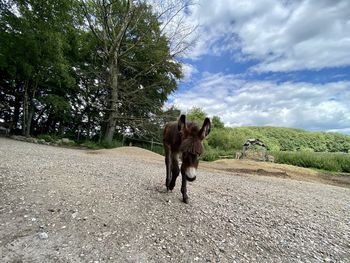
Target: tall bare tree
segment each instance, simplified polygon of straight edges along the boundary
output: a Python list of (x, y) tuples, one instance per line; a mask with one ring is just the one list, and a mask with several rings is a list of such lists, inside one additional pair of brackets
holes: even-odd
[[(166, 96), (176, 88), (176, 79), (181, 77), (180, 64), (176, 62), (175, 57), (185, 50), (189, 44), (185, 44), (186, 34), (181, 36), (180, 40), (183, 44), (169, 42), (185, 32), (176, 27), (168, 30), (167, 27), (173, 26), (174, 16), (169, 16), (169, 12), (175, 11), (175, 7), (184, 10), (184, 5), (177, 7), (175, 5), (154, 9), (144, 1), (122, 0), (118, 1), (100, 0), (85, 0), (82, 4), (87, 24), (100, 44), (101, 48), (101, 55), (104, 61), (105, 78), (108, 91), (107, 107), (104, 113), (105, 122), (102, 129), (103, 133), (102, 140), (107, 144), (111, 143), (116, 129), (117, 121), (124, 117), (126, 112), (136, 112), (135, 107), (150, 107), (155, 103), (154, 96), (158, 96), (162, 102), (166, 101)], [(158, 91), (162, 96), (157, 95)]]

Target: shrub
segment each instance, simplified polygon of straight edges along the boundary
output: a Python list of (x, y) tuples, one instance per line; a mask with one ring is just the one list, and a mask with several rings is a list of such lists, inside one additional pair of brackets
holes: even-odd
[(102, 142), (101, 144), (100, 144), (102, 148), (106, 148), (108, 149), (115, 148), (123, 146), (123, 145), (122, 141), (117, 140), (113, 140), (110, 144)]
[(303, 167), (320, 169), (329, 171), (340, 172), (350, 172), (350, 154), (340, 153), (328, 153), (306, 152), (274, 152), (271, 154), (275, 157), (275, 162), (280, 163), (289, 164)]
[(213, 161), (218, 159), (219, 157), (219, 152), (217, 150), (210, 148), (206, 148), (202, 156), (201, 157), (202, 160), (207, 161)]
[(57, 139), (57, 137), (53, 135), (46, 134), (42, 134), (40, 135), (36, 138), (43, 140), (45, 140), (47, 142), (55, 142)]
[(90, 149), (95, 149), (93, 150), (101, 149), (102, 147), (101, 145), (96, 142), (92, 141), (86, 141), (82, 143), (81, 146), (86, 147)]

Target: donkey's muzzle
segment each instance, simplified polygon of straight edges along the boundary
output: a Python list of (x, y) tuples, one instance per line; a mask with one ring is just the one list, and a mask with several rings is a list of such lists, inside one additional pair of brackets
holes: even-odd
[(192, 167), (188, 167), (190, 168), (187, 168), (185, 173), (186, 175), (186, 179), (191, 182), (195, 180), (196, 178), (196, 168)]
[(195, 181), (196, 177), (191, 178), (187, 176), (186, 177), (187, 181), (191, 182)]

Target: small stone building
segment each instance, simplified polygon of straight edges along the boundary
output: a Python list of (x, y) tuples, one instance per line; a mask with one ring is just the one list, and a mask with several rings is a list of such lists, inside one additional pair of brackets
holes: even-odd
[(267, 154), (268, 147), (260, 140), (258, 139), (248, 139), (243, 145), (243, 150), (240, 156), (239, 155), (239, 159), (246, 159), (258, 161), (267, 161), (274, 162), (273, 158), (274, 157)]

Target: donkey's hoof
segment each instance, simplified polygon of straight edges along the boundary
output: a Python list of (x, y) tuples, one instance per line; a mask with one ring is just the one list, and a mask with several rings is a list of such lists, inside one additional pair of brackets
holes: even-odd
[(186, 204), (188, 204), (188, 198), (183, 198), (183, 202)]

